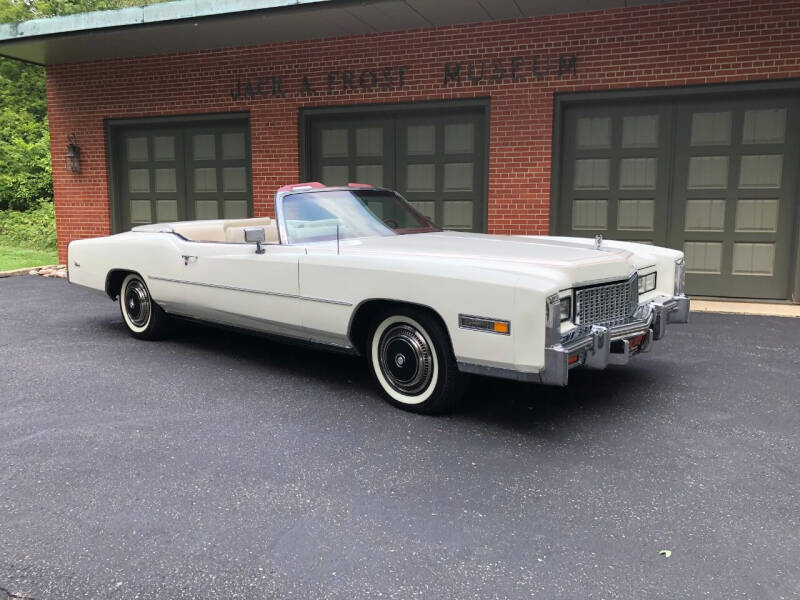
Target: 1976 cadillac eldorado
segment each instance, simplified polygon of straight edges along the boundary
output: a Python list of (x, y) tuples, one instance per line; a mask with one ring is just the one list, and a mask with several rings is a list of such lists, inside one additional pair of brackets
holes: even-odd
[(178, 222), (138, 226), (128, 233), (71, 242), (68, 252), (69, 282), (101, 291), (119, 302), (124, 323), (136, 339), (157, 340), (168, 332), (171, 317), (191, 318), (317, 344), (366, 356), (372, 376), (390, 404), (426, 414), (445, 411), (457, 403), (466, 374), (472, 373), (559, 386), (566, 386), (571, 368), (603, 369), (610, 364), (623, 364), (664, 336), (668, 323), (686, 323), (690, 302), (684, 293), (684, 258), (682, 252), (646, 245), (595, 239), (474, 234), (440, 230), (395, 192), (363, 185), (332, 187), (311, 183), (280, 188), (275, 198), (275, 218)]

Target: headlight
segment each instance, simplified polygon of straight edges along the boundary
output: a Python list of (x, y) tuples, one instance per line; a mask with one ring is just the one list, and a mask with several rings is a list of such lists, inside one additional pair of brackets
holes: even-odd
[(683, 257), (675, 263), (674, 292), (674, 296), (683, 295), (685, 292), (685, 281), (686, 269), (685, 258)]
[(571, 296), (566, 296), (568, 297), (561, 298), (559, 302), (560, 310), (560, 321), (562, 322), (571, 319), (572, 315), (572, 301)]
[(656, 272), (652, 272), (652, 273), (638, 277), (638, 292), (640, 295), (656, 289), (657, 276)]
[(550, 296), (546, 299), (546, 324), (545, 341), (547, 346), (551, 346), (555, 344), (559, 343), (560, 337), (559, 306), (559, 296), (557, 293)]

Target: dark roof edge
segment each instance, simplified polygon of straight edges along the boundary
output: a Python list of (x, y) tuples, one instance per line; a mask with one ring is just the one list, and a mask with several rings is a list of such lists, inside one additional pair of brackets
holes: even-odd
[(211, 17), (219, 17), (251, 12), (302, 6), (330, 4), (341, 0), (240, 0), (225, 2), (217, 0), (179, 0), (177, 1), (122, 9), (90, 12), (4, 24), (0, 24), (0, 43), (5, 45), (55, 36), (93, 32), (118, 28), (124, 28), (140, 25), (152, 25)]

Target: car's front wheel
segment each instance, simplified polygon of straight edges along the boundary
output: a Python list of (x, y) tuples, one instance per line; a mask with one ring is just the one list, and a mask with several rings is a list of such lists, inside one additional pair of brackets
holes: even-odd
[(138, 274), (130, 273), (123, 279), (119, 295), (119, 303), (123, 319), (131, 335), (137, 339), (150, 340), (162, 339), (168, 332), (168, 318), (165, 312), (154, 302), (144, 281)]
[(400, 408), (415, 412), (431, 414), (445, 412), (453, 408), (462, 395), (464, 377), (458, 370), (446, 331), (439, 321), (425, 311), (410, 307), (400, 307), (380, 313), (373, 321), (368, 338), (367, 355), (372, 375), (388, 402)]

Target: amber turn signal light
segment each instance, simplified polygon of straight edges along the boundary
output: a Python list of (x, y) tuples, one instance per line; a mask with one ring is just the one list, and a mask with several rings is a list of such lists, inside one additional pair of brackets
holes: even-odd
[(508, 334), (509, 330), (509, 325), (505, 322), (493, 322), (493, 330), (497, 333)]

